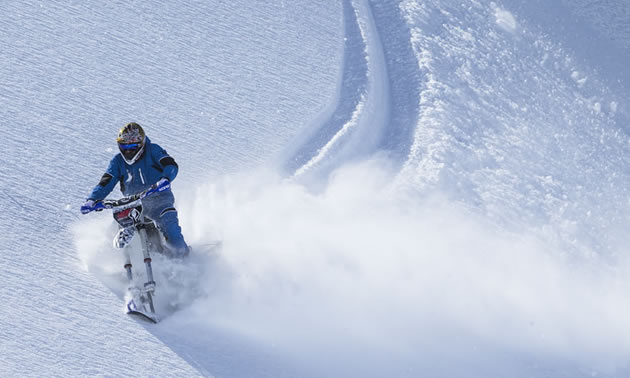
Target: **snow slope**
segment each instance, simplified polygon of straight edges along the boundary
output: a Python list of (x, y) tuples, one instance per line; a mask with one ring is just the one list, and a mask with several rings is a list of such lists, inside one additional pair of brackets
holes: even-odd
[[(253, 376), (618, 377), (630, 375), (628, 223), (628, 68), (626, 5), (622, 1), (557, 3), (529, 2), (343, 0), (339, 2), (238, 1), (184, 3), (1, 3), (0, 45), (6, 53), (0, 65), (2, 141), (0, 243), (3, 315), (0, 319), (0, 375), (113, 375), (170, 376)], [(134, 119), (178, 160), (181, 173), (173, 185), (186, 238), (197, 249), (186, 267), (156, 260), (163, 301), (176, 301), (181, 309), (156, 326), (139, 323), (122, 315), (120, 256), (108, 246), (115, 231), (107, 214), (77, 215), (77, 209), (115, 151), (113, 137), (118, 127)], [(216, 240), (224, 241), (220, 250), (207, 247)]]

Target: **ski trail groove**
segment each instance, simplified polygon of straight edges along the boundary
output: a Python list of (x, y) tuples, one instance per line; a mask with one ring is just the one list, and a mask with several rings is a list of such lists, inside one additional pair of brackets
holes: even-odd
[(344, 0), (343, 5), (344, 31), (344, 48), (343, 65), (337, 103), (335, 108), (330, 115), (308, 138), (299, 148), (293, 157), (289, 158), (287, 164), (287, 170), (297, 175), (304, 173), (316, 164), (322, 161), (334, 142), (338, 139), (357, 117), (368, 86), (368, 64), (366, 52), (366, 43), (362, 34), (355, 10), (350, 0)]
[(370, 155), (384, 150), (390, 158), (402, 165), (408, 156), (419, 114), (420, 78), (417, 71), (418, 63), (410, 42), (410, 30), (398, 6), (372, 1), (354, 1), (348, 0), (343, 2), (344, 28), (344, 58), (337, 104), (331, 114), (307, 139), (288, 162), (288, 170), (295, 178), (314, 171), (325, 174), (347, 160)]
[(422, 86), (422, 80), (421, 73), (418, 69), (418, 60), (411, 43), (411, 31), (397, 3), (369, 0), (370, 9), (384, 56), (385, 72), (384, 79), (388, 81), (389, 94), (385, 99), (388, 103), (389, 112), (386, 119), (377, 149), (386, 151), (391, 158), (401, 165), (408, 157), (416, 127), (418, 123), (420, 108), (420, 97)]

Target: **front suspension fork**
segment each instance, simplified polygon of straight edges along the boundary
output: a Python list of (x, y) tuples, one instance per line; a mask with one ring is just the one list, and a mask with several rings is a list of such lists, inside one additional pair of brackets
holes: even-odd
[[(139, 228), (138, 232), (140, 239), (147, 276), (147, 282), (144, 283), (144, 288), (143, 292), (146, 293), (151, 312), (155, 312), (152, 298), (154, 294), (156, 284), (153, 277), (151, 262), (152, 262), (148, 248), (146, 230), (143, 228)], [(132, 288), (135, 286), (133, 282), (132, 264), (129, 250), (130, 246), (128, 245), (124, 248), (125, 262), (124, 267), (126, 271), (129, 283), (129, 287)]]

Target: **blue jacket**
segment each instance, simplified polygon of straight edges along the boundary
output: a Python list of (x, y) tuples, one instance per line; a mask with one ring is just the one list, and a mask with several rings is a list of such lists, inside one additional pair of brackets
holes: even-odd
[(174, 180), (178, 172), (178, 166), (173, 158), (169, 156), (167, 152), (157, 144), (153, 144), (147, 136), (144, 151), (140, 159), (131, 165), (127, 164), (119, 152), (112, 159), (105, 173), (102, 177), (99, 183), (93, 190), (88, 199), (95, 200), (102, 200), (112, 191), (117, 183), (120, 183), (120, 189), (124, 196), (132, 195), (147, 189), (162, 178), (166, 178), (170, 181)]

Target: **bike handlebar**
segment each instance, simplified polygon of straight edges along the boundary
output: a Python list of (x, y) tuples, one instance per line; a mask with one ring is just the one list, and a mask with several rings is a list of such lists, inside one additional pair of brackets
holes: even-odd
[(101, 211), (105, 209), (112, 209), (117, 208), (124, 209), (137, 206), (145, 198), (153, 194), (170, 190), (171, 187), (170, 182), (167, 182), (160, 186), (153, 186), (142, 192), (115, 200), (107, 200), (95, 201), (94, 206), (82, 206), (80, 210), (84, 215), (93, 211)]

